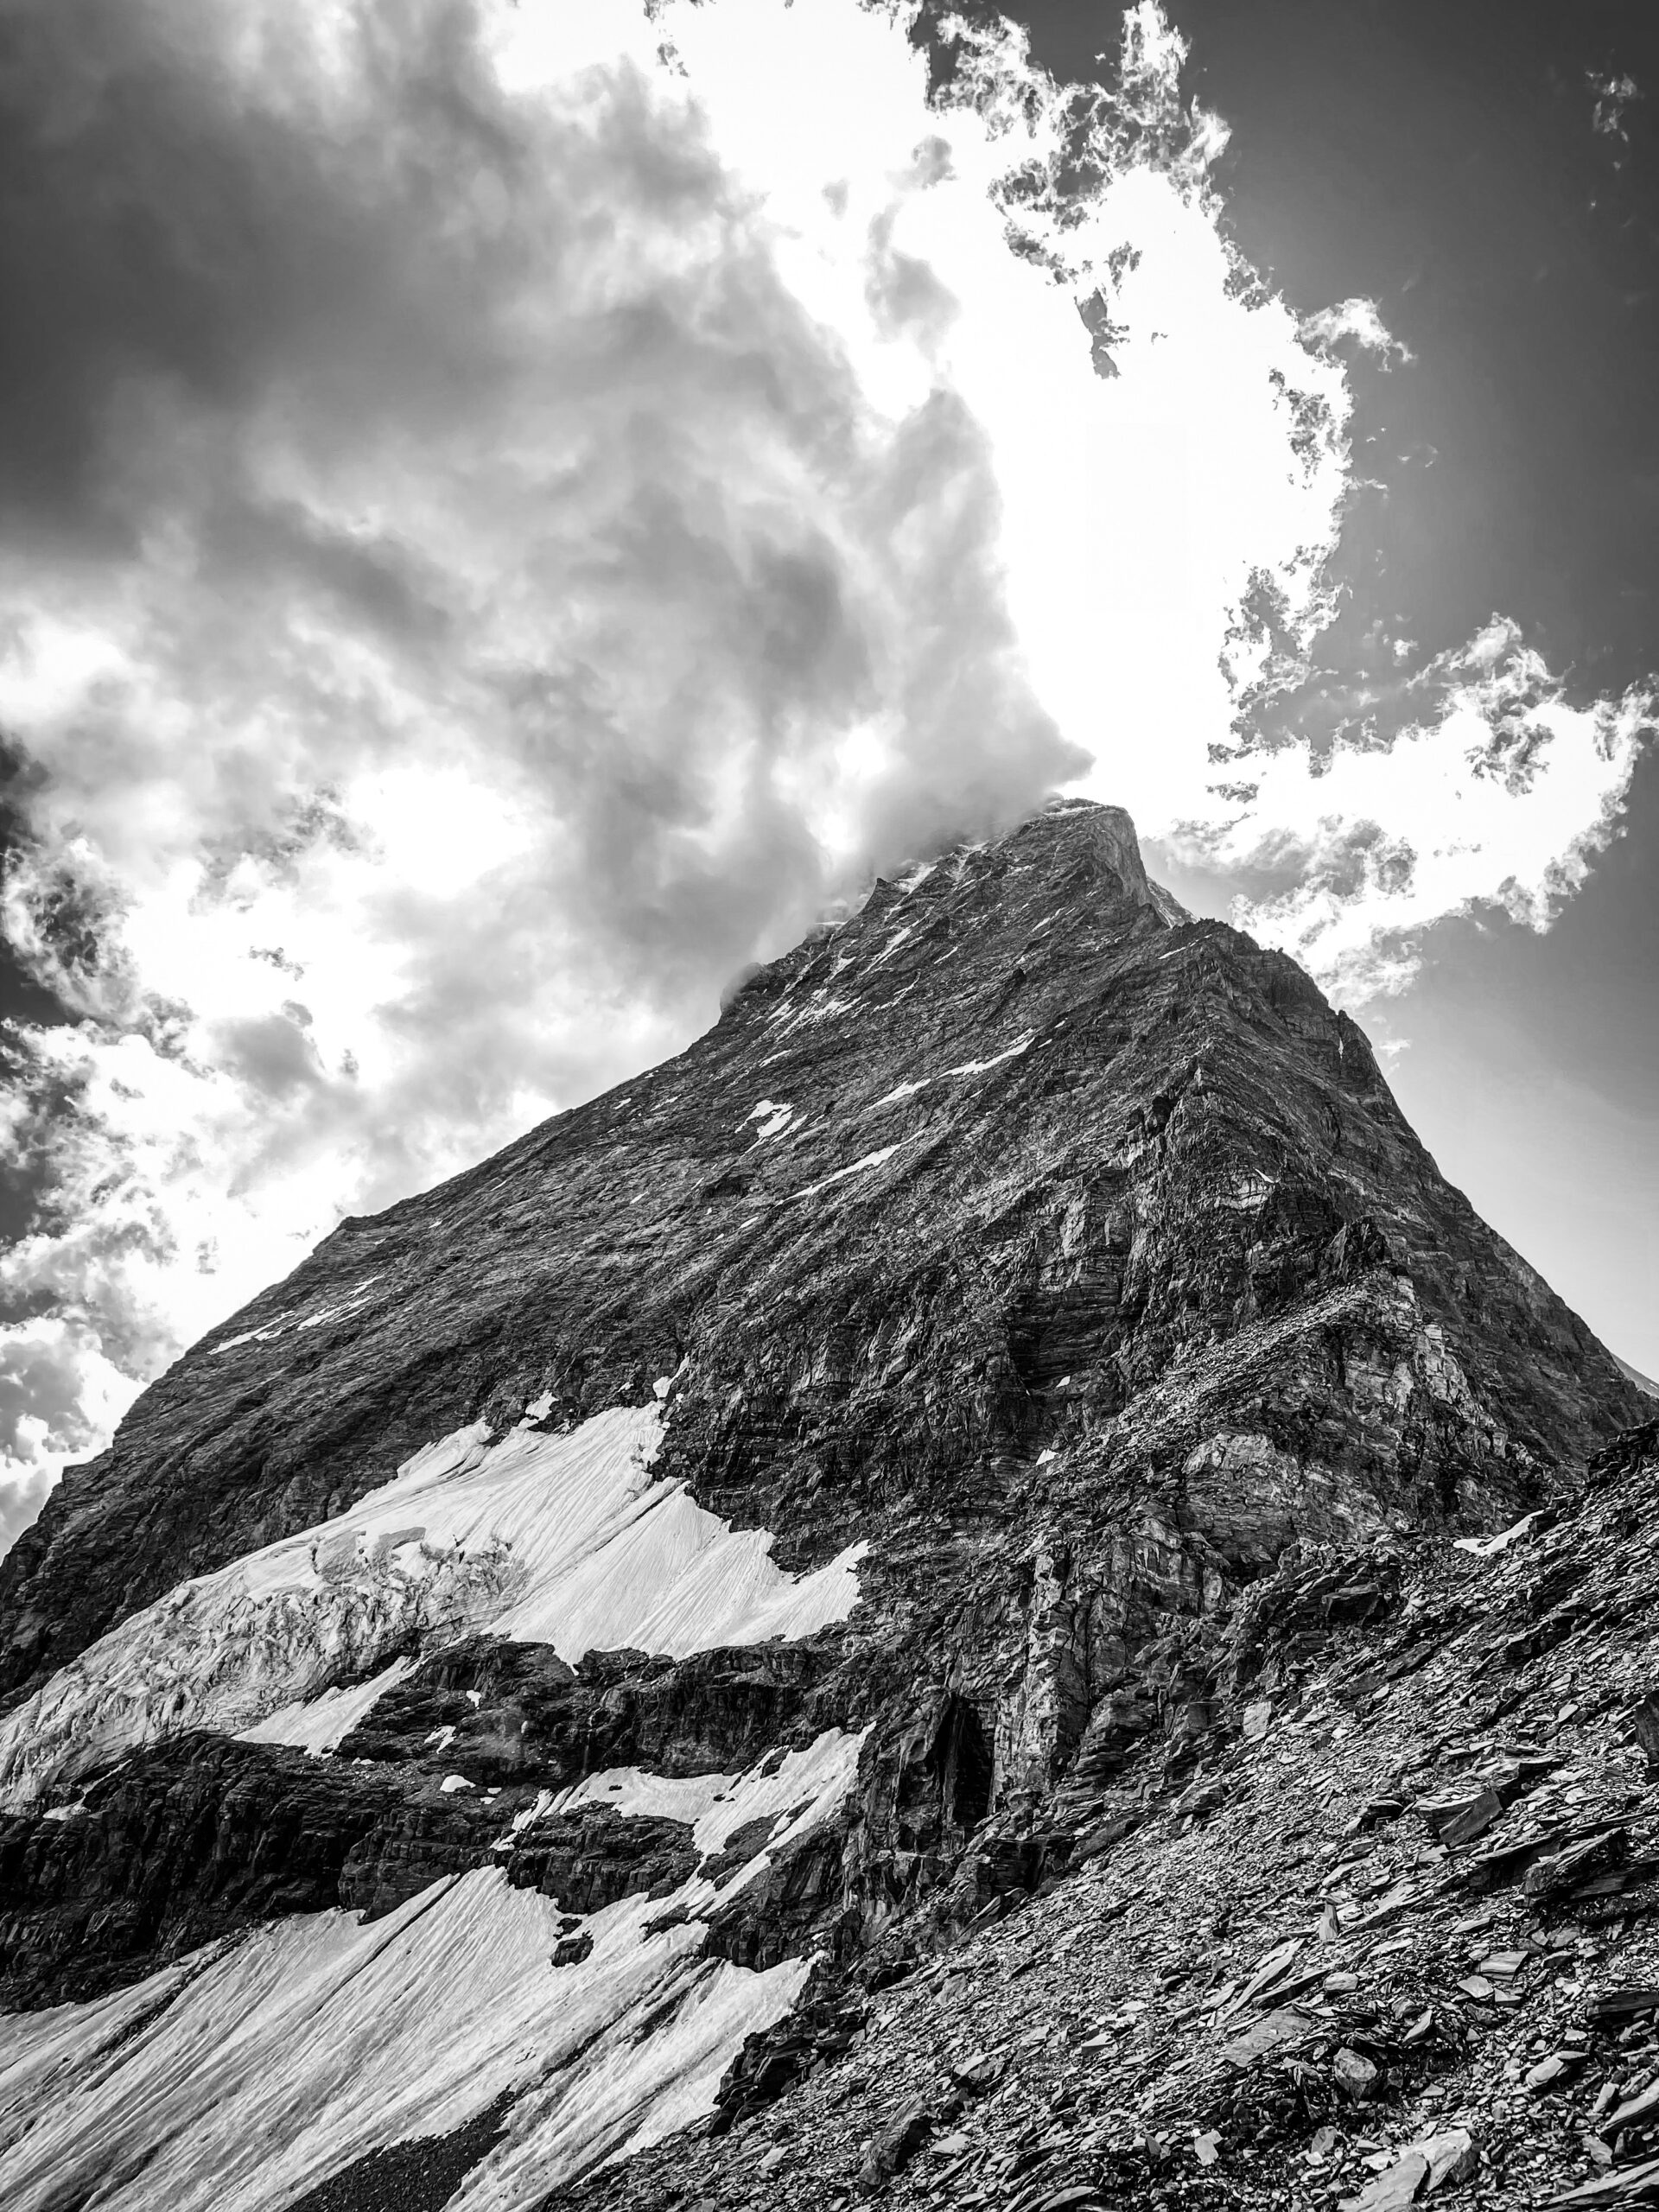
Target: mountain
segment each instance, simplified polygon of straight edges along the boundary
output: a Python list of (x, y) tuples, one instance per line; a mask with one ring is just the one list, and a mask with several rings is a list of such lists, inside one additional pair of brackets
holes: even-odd
[[(1287, 957), (1185, 913), (1146, 875), (1127, 816), (1065, 802), (1003, 839), (914, 868), (735, 990), (715, 1027), (673, 1062), (548, 1123), (449, 1185), (337, 1230), (296, 1273), (195, 1347), (139, 1399), (107, 1453), (67, 1476), (0, 1571), (0, 2190), (16, 2207), (535, 2207), (555, 2194), (677, 2202), (694, 2144), (702, 2202), (836, 2201), (860, 2174), (795, 2171), (791, 2105), (871, 2086), (868, 2041), (909, 1985), (925, 2072), (944, 1986), (918, 1960), (1005, 1959), (1009, 1933), (1044, 1915), (1060, 1955), (1119, 1860), (1148, 1885), (1222, 1880), (1169, 1840), (1225, 1833), (1240, 1763), (1277, 1752), (1285, 1688), (1449, 1605), (1433, 1575), (1508, 1573), (1458, 1541), (1573, 1527), (1652, 1402), (1438, 1171), (1399, 1113), (1363, 1036)], [(874, 2136), (863, 2183), (915, 2190), (957, 2116), (1014, 2110), (991, 2057)], [(1164, 2188), (1145, 2134), (1116, 2196)], [(1277, 1801), (1261, 1797), (1244, 1830), (1289, 1850)], [(1067, 2006), (1066, 1973), (1047, 1953), (1024, 1970)]]

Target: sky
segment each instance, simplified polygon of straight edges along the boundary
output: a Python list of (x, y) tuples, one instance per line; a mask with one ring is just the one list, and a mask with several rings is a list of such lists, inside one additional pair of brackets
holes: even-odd
[(177, 1351), (298, 1261), (341, 1216), (384, 1207), (682, 1046), (713, 1020), (725, 983), (910, 855), (1008, 828), (1058, 789), (1126, 804), (1177, 895), (1294, 952), (1378, 1040), (1399, 1096), (1446, 1171), (1631, 1363), (1659, 1372), (1656, 559), (1656, 41), (1637, 9), (1208, 0), (994, 12), (782, 0), (0, 0), (0, 729), (5, 1176), (0, 1256), (0, 1545)]

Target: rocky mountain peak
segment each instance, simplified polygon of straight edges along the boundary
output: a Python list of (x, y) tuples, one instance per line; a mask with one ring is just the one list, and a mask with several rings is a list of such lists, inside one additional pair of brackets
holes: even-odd
[[(16, 2013), (23, 2133), (0, 2152), (0, 2183), (35, 2191), (137, 2158), (111, 2204), (439, 2202), (524, 2207), (688, 2123), (752, 2126), (792, 2081), (849, 2050), (887, 1970), (953, 1950), (1173, 1806), (1196, 1821), (1223, 1802), (1262, 1707), (1301, 1694), (1318, 1637), (1375, 1629), (1404, 1598), (1411, 1559), (1578, 1508), (1586, 1471), (1649, 1407), (1582, 1324), (1443, 1179), (1401, 1116), (1363, 1035), (1288, 958), (1184, 911), (1147, 877), (1126, 814), (1066, 801), (999, 839), (902, 871), (731, 993), (716, 1024), (677, 1058), (543, 1124), (463, 1176), (336, 1233), (145, 1392), (102, 1457), (70, 1475), (0, 1570), (0, 1974)], [(99, 2069), (111, 2036), (142, 2128), (130, 2145)], [(213, 2068), (187, 2061), (209, 2018), (240, 2024)], [(302, 2034), (273, 1991), (316, 1990)], [(30, 2097), (54, 2067), (51, 2124)]]
[(1088, 854), (1099, 889), (1097, 895), (1121, 898), (1132, 904), (1154, 906), (1169, 921), (1189, 918), (1166, 891), (1147, 877), (1134, 823), (1124, 809), (1082, 799), (1066, 798), (1055, 800), (1027, 827), (1033, 849), (1047, 848), (1065, 873), (1082, 867), (1077, 855)]

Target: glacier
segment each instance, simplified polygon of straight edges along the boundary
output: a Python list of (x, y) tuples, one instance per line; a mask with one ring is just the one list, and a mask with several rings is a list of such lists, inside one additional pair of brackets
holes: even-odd
[(737, 1529), (698, 1505), (681, 1481), (652, 1478), (667, 1414), (660, 1401), (606, 1410), (560, 1433), (522, 1419), (498, 1440), (477, 1421), (426, 1446), (343, 1514), (183, 1584), (119, 1624), (51, 1677), (0, 1723), (0, 1808), (21, 1808), (125, 1751), (200, 1726), (324, 1751), (361, 1717), (358, 1695), (410, 1650), (483, 1630), (507, 1638), (549, 1643), (572, 1663), (589, 1649), (631, 1647), (680, 1657), (698, 1650), (810, 1635), (852, 1611), (865, 1545), (856, 1542), (816, 1572), (794, 1578), (772, 1561), (769, 1531)]

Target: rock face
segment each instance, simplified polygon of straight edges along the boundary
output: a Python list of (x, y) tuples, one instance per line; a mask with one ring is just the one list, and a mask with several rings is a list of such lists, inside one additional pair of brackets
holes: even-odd
[[(86, 1999), (86, 2047), (125, 2027), (155, 2113), (147, 2180), (108, 2200), (270, 2206), (428, 2161), (454, 2203), (519, 2205), (698, 2116), (743, 2121), (851, 2046), (882, 1965), (954, 1943), (1138, 1829), (1150, 1793), (1200, 1822), (1226, 1802), (1225, 1762), (1269, 1732), (1285, 1681), (1325, 1644), (1382, 1637), (1405, 1599), (1408, 1548), (1568, 1509), (1589, 1462), (1652, 1402), (1438, 1172), (1399, 1114), (1363, 1034), (1285, 957), (1182, 912), (1146, 877), (1126, 816), (1067, 803), (1001, 841), (920, 866), (742, 985), (712, 1031), (675, 1061), (542, 1128), (456, 1181), (337, 1233), (146, 1392), (102, 1459), (70, 1475), (0, 1569), (0, 1978), (13, 2006)], [(219, 2082), (213, 2130), (171, 2082), (189, 2003), (250, 2005), (245, 2043), (283, 2050), (257, 1974), (302, 1952), (331, 1965), (278, 2157), (240, 2172), (235, 2129), (267, 2126), (263, 2076)], [(353, 2102), (360, 1928), (385, 1923), (372, 1973), (414, 1986), (452, 1923), (502, 1978), (477, 2049), (382, 2058), (403, 2084)], [(13, 2075), (0, 2050), (1, 2185), (35, 2187), (51, 2139), (31, 2123), (46, 2031), (17, 2014)], [(512, 1946), (542, 1944), (533, 1981)]]
[[(435, 1439), (480, 1418), (499, 1428), (545, 1392), (567, 1419), (643, 1395), (656, 1376), (684, 1371), (671, 1451), (708, 1505), (779, 1531), (783, 1555), (827, 1559), (874, 1509), (998, 1512), (1015, 1470), (1046, 1449), (1148, 1462), (1216, 1503), (1266, 1475), (1281, 1529), (1321, 1511), (1303, 1444), (1323, 1445), (1343, 1491), (1322, 1509), (1335, 1522), (1418, 1502), (1481, 1510), (1585, 1452), (1643, 1401), (1585, 1328), (1441, 1179), (1398, 1113), (1363, 1036), (1292, 963), (1218, 924), (1187, 922), (1146, 880), (1127, 817), (1073, 805), (986, 849), (947, 857), (750, 979), (713, 1031), (678, 1059), (539, 1128), (481, 1167), (376, 1218), (346, 1222), (298, 1271), (189, 1352), (132, 1408), (111, 1451), (68, 1478), (0, 1569), (6, 1688), (28, 1683), (173, 1585), (337, 1512)], [(1189, 1477), (1173, 1405), (1142, 1403), (1162, 1383), (1231, 1409), (1272, 1368), (1298, 1397), (1299, 1433), (1224, 1445)]]

